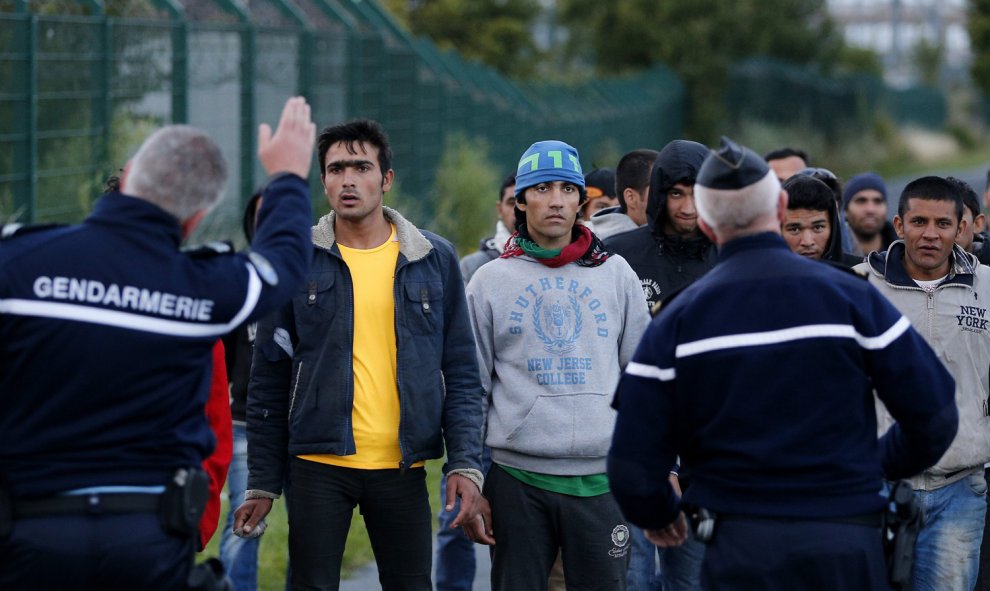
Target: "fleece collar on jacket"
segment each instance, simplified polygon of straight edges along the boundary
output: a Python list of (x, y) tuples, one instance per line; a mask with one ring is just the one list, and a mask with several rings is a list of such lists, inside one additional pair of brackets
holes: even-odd
[[(383, 206), (384, 218), (396, 227), (396, 232), (400, 247), (400, 253), (405, 256), (408, 261), (415, 261), (426, 257), (432, 249), (432, 245), (415, 226), (404, 218), (397, 211)], [(312, 239), (315, 246), (330, 250), (335, 242), (334, 223), (336, 213), (332, 211), (319, 219), (316, 225), (312, 227)]]
[[(876, 251), (870, 254), (867, 260), (872, 272), (892, 285), (906, 287), (917, 287), (917, 283), (909, 276), (903, 264), (904, 251), (905, 247), (903, 240), (895, 240), (886, 251)], [(976, 269), (978, 262), (975, 256), (962, 249), (958, 244), (954, 244), (951, 256), (952, 262), (948, 276), (942, 284), (954, 283), (972, 286)]]

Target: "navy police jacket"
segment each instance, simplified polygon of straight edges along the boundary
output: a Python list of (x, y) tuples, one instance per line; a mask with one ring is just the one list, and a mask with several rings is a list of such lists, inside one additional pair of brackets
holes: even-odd
[[(259, 323), (249, 386), (247, 414), (249, 489), (280, 495), (284, 483), (287, 457), (305, 454), (351, 455), (357, 452), (351, 423), (354, 389), (352, 357), (354, 292), (351, 276), (335, 242), (333, 213), (323, 217), (313, 229), (313, 264), (306, 282), (289, 304)], [(451, 244), (439, 236), (420, 230), (387, 207), (384, 216), (395, 226), (400, 248), (394, 275), (395, 326), (400, 423), (397, 435), (402, 458), (399, 469), (424, 460), (442, 457), (446, 445), (447, 463), (445, 469), (480, 469), (483, 395), (474, 342), (458, 260)]]
[[(840, 518), (880, 511), (886, 500), (881, 496), (882, 478), (907, 478), (935, 463), (953, 440), (958, 422), (952, 377), (908, 320), (865, 279), (792, 254), (780, 236), (769, 233), (735, 239), (722, 246), (717, 266), (666, 304), (647, 330), (617, 390), (618, 417), (607, 465), (611, 490), (627, 518), (638, 527), (660, 529), (676, 518), (680, 503), (666, 477), (677, 456), (692, 470), (692, 485), (685, 491), (685, 501), (720, 513), (790, 519)], [(898, 422), (877, 440), (874, 392)]]
[(301, 178), (286, 174), (275, 177), (267, 188), (252, 253), (211, 255), (180, 252), (181, 230), (176, 218), (148, 201), (113, 192), (100, 198), (90, 216), (80, 225), (21, 232), (0, 242), (0, 411), (0, 473), (16, 497), (39, 496), (92, 486), (164, 484), (177, 467), (198, 466), (215, 444), (204, 415), (211, 371), (211, 347), (220, 336), (278, 306), (296, 291), (307, 270), (310, 257), (308, 239), (311, 211), (307, 186)]

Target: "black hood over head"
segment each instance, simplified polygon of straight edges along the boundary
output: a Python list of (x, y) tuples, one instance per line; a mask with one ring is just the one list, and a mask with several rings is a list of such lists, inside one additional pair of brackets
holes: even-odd
[(652, 170), (647, 206), (647, 221), (654, 234), (658, 236), (662, 235), (664, 218), (666, 217), (666, 200), (668, 192), (677, 182), (694, 183), (703, 162), (710, 151), (707, 147), (697, 142), (686, 140), (673, 140), (661, 150)]
[(823, 204), (827, 207), (825, 212), (829, 220), (830, 226), (830, 235), (823, 254), (823, 259), (841, 263), (846, 259), (842, 247), (842, 231), (843, 223), (832, 189), (823, 181), (813, 176), (796, 174), (788, 179), (783, 183), (782, 188), (788, 192), (790, 197), (788, 205), (788, 210), (803, 210), (822, 211), (818, 208)]
[(264, 186), (254, 192), (247, 202), (242, 219), (242, 230), (249, 245), (253, 240), (256, 228), (256, 212), (258, 200), (263, 196)]

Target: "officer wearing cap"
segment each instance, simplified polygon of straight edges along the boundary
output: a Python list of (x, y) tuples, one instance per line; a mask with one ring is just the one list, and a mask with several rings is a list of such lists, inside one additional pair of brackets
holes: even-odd
[(218, 145), (201, 131), (187, 126), (167, 126), (146, 139), (131, 162), (120, 189), (101, 197), (90, 216), (79, 226), (19, 230), (0, 240), (0, 481), (0, 588), (7, 590), (92, 589), (184, 589), (192, 565), (196, 531), (205, 496), (205, 481), (196, 468), (215, 445), (203, 412), (211, 374), (211, 348), (219, 336), (289, 300), (308, 270), (310, 205), (306, 181), (315, 137), (309, 107), (301, 97), (288, 100), (276, 132), (262, 124), (258, 140), (260, 161), (270, 175), (251, 255), (180, 250), (180, 244), (221, 197), (228, 173)]
[[(626, 517), (659, 546), (675, 546), (685, 540), (688, 525), (684, 515), (715, 515), (714, 520), (693, 520), (710, 539), (703, 564), (702, 586), (709, 589), (888, 589), (878, 519), (885, 504), (881, 478), (897, 479), (914, 474), (937, 461), (952, 440), (959, 419), (953, 403), (953, 380), (909, 322), (861, 277), (804, 259), (790, 251), (779, 233), (788, 196), (763, 159), (724, 138), (720, 149), (709, 154), (700, 169), (695, 190), (701, 228), (721, 249), (716, 268), (666, 303), (645, 334), (616, 391), (618, 417), (608, 461), (609, 483)], [(679, 456), (695, 477), (682, 502), (667, 482), (667, 471)], [(873, 399), (874, 390), (898, 421), (878, 440)]]

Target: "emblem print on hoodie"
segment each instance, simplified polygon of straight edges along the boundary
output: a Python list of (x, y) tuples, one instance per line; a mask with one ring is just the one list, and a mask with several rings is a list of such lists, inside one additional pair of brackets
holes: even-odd
[(571, 356), (579, 347), (582, 337), (608, 338), (607, 315), (600, 300), (595, 298), (593, 290), (576, 280), (559, 277), (541, 277), (537, 282), (527, 285), (516, 298), (509, 314), (510, 334), (521, 335), (531, 331), (549, 356), (529, 357), (525, 366), (538, 385), (586, 384), (586, 372), (592, 370), (592, 357)]

